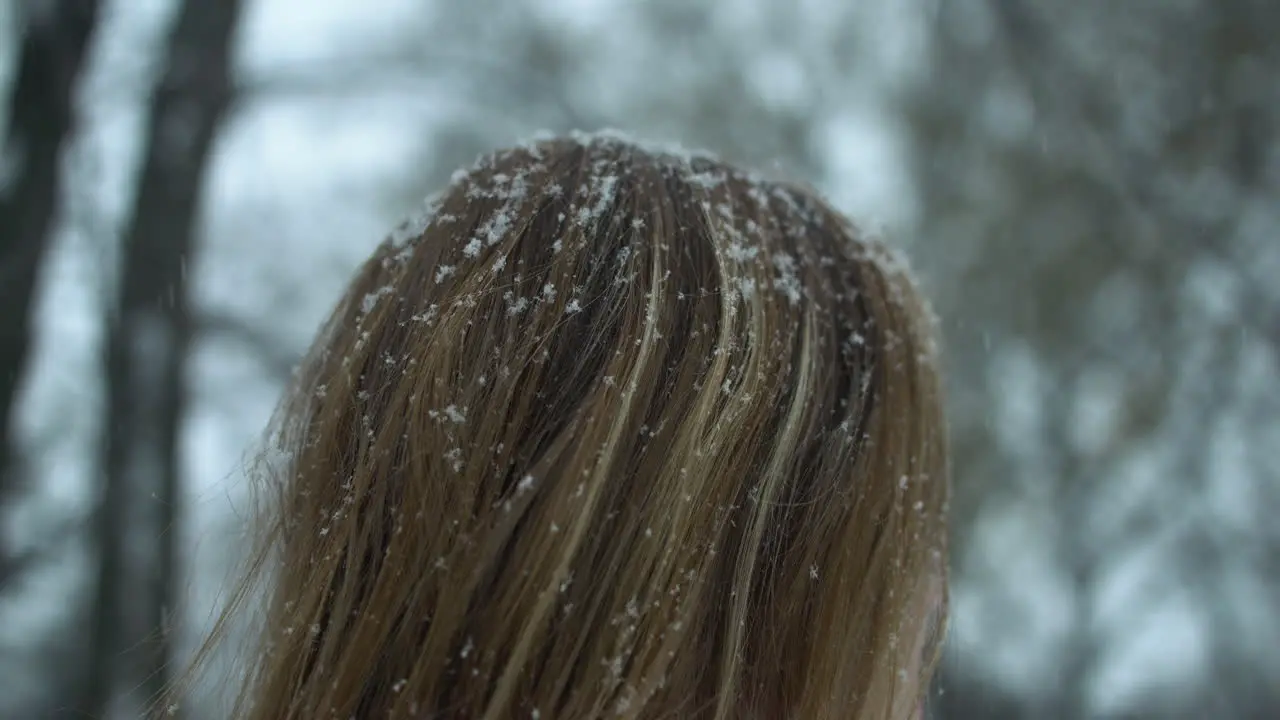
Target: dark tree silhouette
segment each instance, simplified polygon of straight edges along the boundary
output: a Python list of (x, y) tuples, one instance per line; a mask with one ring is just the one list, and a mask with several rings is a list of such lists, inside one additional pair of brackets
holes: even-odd
[(102, 462), (103, 495), (97, 513), (98, 576), (92, 614), (88, 681), (78, 709), (81, 717), (104, 717), (123, 700), (126, 714), (157, 698), (169, 678), (171, 652), (168, 614), (174, 607), (179, 564), (175, 555), (181, 518), (178, 446), (186, 401), (183, 374), (192, 332), (186, 283), (187, 265), (195, 246), (200, 201), (219, 126), (231, 99), (230, 50), (241, 7), (240, 0), (184, 1), (170, 35), (165, 69), (150, 101), (145, 150), (136, 198), (124, 239), (122, 276), (116, 306), (108, 310), (105, 367), (108, 391)]
[[(99, 13), (98, 0), (58, 0), (24, 18), (16, 77), (9, 103), (10, 120), (2, 149), (4, 162), (10, 165), (11, 178), (0, 186), (0, 506), (14, 498), (21, 473), (21, 462), (13, 442), (12, 427), (18, 391), (25, 372), (31, 345), (31, 315), (39, 270), (51, 241), (63, 183), (62, 150), (75, 131), (74, 95)], [(0, 590), (34, 558), (33, 553), (19, 558), (0, 544)]]

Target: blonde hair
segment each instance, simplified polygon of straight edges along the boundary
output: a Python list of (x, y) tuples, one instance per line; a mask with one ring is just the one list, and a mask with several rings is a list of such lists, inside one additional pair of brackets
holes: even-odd
[(268, 590), (260, 646), (248, 658), (236, 716), (264, 720), (338, 718), (829, 718), (900, 716), (917, 702), (933, 663), (909, 678), (927, 578), (945, 570), (947, 479), (945, 436), (930, 315), (903, 266), (810, 191), (743, 172), (716, 159), (644, 146), (611, 134), (550, 139), (485, 157), (431, 201), (428, 213), (402, 227), (367, 260), (321, 333), (278, 415), (264, 488), (269, 501), (254, 562), (202, 657), (263, 580)]

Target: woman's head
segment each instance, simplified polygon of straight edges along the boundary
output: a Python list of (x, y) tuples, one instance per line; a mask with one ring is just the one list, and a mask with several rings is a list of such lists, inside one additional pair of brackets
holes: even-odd
[(932, 626), (945, 615), (946, 456), (935, 353), (927, 311), (902, 266), (808, 190), (754, 176), (713, 159), (652, 149), (608, 134), (549, 140), (489, 156), (455, 178), (420, 221), (403, 226), (364, 264), (306, 360), (271, 439), (285, 460), (269, 465), (260, 568), (270, 586), (259, 651), (250, 659), (242, 713), (252, 718), (573, 718), (902, 717), (915, 708), (933, 663)]

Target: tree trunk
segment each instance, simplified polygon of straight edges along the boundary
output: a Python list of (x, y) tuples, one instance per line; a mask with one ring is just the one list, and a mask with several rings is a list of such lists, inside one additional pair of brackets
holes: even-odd
[(79, 716), (105, 718), (115, 711), (130, 718), (159, 696), (169, 679), (172, 658), (168, 614), (174, 606), (179, 571), (176, 553), (181, 519), (179, 438), (186, 398), (183, 375), (191, 334), (186, 283), (187, 263), (194, 247), (200, 197), (218, 126), (229, 102), (232, 40), (241, 5), (240, 0), (186, 0), (170, 35), (167, 65), (150, 103), (146, 147), (131, 223), (125, 237), (118, 305), (109, 312), (105, 368), (108, 390), (102, 466), (104, 486), (97, 524), (100, 560), (92, 626), (90, 673)]
[[(11, 116), (0, 162), (0, 258), (0, 380), (0, 506), (12, 499), (20, 472), (11, 429), (16, 410), (16, 399), (31, 347), (31, 315), (38, 271), (50, 243), (55, 217), (59, 211), (62, 180), (61, 148), (75, 130), (74, 94), (100, 9), (97, 0), (60, 0), (28, 21), (23, 31), (15, 81), (9, 105)], [(17, 573), (22, 563), (0, 545), (0, 589)]]

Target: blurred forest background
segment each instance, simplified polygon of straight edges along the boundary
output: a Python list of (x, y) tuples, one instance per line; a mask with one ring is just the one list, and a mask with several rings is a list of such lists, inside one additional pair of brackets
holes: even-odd
[[(478, 153), (547, 130), (611, 127), (698, 147), (814, 182), (850, 213), (884, 229), (912, 255), (944, 322), (955, 455), (953, 622), (944, 670), (931, 695), (932, 718), (1280, 718), (1280, 129), (1280, 4), (1274, 0), (647, 0), (0, 0), (0, 662), (0, 718), (134, 718), (203, 631), (235, 558), (244, 515), (242, 461), (302, 350), (354, 267), (419, 199)], [(178, 712), (191, 720), (217, 720), (225, 714), (213, 695)]]

